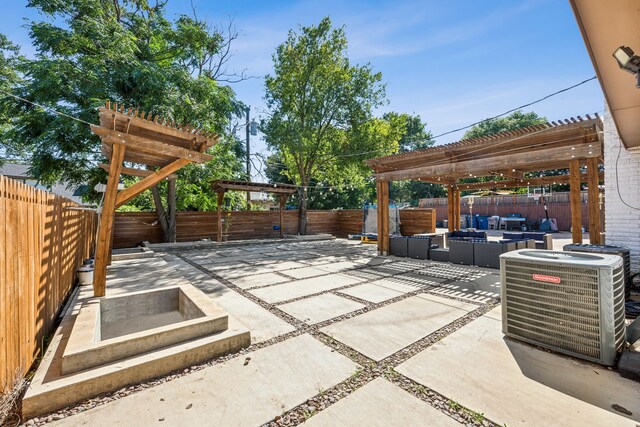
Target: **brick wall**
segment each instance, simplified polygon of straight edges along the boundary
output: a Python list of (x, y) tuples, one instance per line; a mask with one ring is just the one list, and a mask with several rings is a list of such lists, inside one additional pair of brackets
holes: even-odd
[(605, 219), (606, 244), (625, 246), (631, 250), (631, 271), (640, 269), (640, 149), (627, 150), (622, 145), (611, 115), (607, 109), (604, 116), (604, 153), (605, 175), (605, 202), (606, 206)]

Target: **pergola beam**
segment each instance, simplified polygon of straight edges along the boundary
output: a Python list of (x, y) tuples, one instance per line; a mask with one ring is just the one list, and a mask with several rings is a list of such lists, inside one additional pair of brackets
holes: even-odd
[(377, 179), (392, 180), (404, 180), (415, 179), (428, 176), (463, 177), (470, 175), (485, 176), (488, 171), (511, 167), (516, 169), (525, 168), (534, 169), (539, 167), (544, 168), (551, 160), (556, 164), (563, 161), (568, 162), (573, 158), (600, 158), (600, 151), (585, 144), (578, 144), (570, 146), (550, 148), (525, 154), (520, 153), (497, 156), (489, 159), (479, 159), (448, 163), (444, 163), (386, 172), (376, 174)]
[(189, 160), (191, 162), (204, 163), (213, 159), (213, 156), (174, 145), (168, 144), (137, 136), (115, 131), (92, 125), (92, 131), (102, 137), (103, 142), (110, 144), (124, 144), (133, 151), (150, 154), (156, 156), (163, 156), (169, 159), (180, 158)]
[[(121, 174), (124, 175), (142, 177), (146, 177), (151, 175), (156, 172), (152, 170), (132, 168), (123, 166), (121, 169)], [(99, 162), (98, 166), (105, 171), (109, 173), (110, 164), (100, 163)], [(168, 176), (167, 175), (167, 179), (176, 179), (178, 175), (172, 174)]]
[[(553, 185), (560, 184), (568, 184), (570, 181), (570, 175), (558, 175), (554, 176), (549, 176), (530, 178), (525, 178), (521, 180), (500, 180), (483, 182), (465, 183), (458, 183), (459, 187), (463, 190), (504, 189), (531, 186)], [(588, 172), (580, 175), (581, 182), (587, 182), (589, 176)], [(604, 173), (596, 173), (599, 182), (604, 182)], [(593, 160), (598, 164), (598, 159), (594, 158)]]
[(186, 159), (177, 159), (168, 165), (154, 172), (150, 175), (118, 193), (116, 201), (116, 208), (121, 206), (142, 192), (151, 187), (186, 165), (190, 163), (190, 161)]

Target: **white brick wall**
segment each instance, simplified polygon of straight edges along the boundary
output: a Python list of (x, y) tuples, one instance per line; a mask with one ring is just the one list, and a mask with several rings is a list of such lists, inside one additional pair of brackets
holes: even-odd
[(605, 176), (605, 222), (606, 244), (625, 246), (631, 250), (631, 270), (636, 271), (640, 269), (640, 149), (626, 150), (622, 144), (611, 115), (607, 109), (604, 116), (604, 154)]

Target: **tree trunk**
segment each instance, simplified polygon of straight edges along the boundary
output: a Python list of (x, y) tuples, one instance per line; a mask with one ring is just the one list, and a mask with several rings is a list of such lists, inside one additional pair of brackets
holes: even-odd
[(168, 235), (167, 242), (170, 243), (176, 243), (176, 180), (177, 179), (173, 178), (168, 180), (167, 201), (168, 205), (167, 220)]
[(307, 227), (307, 203), (308, 205), (306, 187), (301, 187), (303, 188), (299, 188), (299, 192), (300, 204), (299, 214), (298, 231), (300, 235), (305, 235)]
[(162, 203), (159, 189), (157, 185), (151, 187), (154, 203), (159, 220), (163, 233), (163, 238), (164, 242), (169, 242), (169, 229), (166, 212)]

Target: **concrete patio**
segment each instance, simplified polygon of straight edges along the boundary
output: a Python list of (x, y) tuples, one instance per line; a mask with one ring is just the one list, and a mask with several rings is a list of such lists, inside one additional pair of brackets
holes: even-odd
[(344, 240), (248, 245), (228, 248), (159, 253), (153, 258), (116, 261), (109, 270), (107, 296), (171, 285), (194, 284), (230, 315), (230, 321), (251, 332), (251, 347), (141, 385), (135, 385), (32, 420), (31, 425), (52, 422), (59, 426), (166, 425), (294, 425), (305, 423), (315, 426), (352, 425), (509, 425), (622, 425), (637, 426), (640, 421), (640, 383), (627, 380), (605, 367), (562, 356), (505, 338), (501, 332), (499, 271), (391, 257), (378, 257), (375, 246)]

